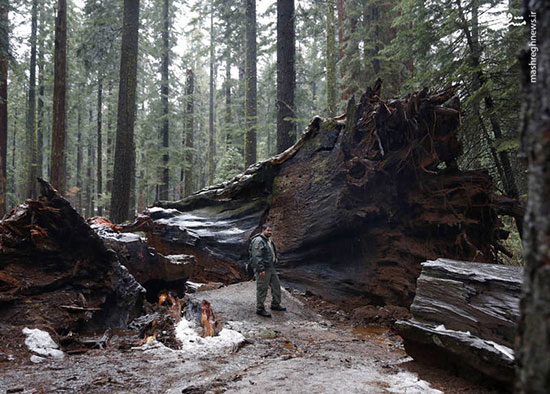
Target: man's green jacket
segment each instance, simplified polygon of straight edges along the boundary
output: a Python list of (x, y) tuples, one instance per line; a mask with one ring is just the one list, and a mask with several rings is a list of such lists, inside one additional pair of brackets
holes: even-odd
[[(274, 268), (274, 263), (276, 259), (276, 249), (274, 243), (262, 234), (259, 234), (254, 237), (251, 242), (250, 247), (250, 254), (251, 262), (252, 266), (257, 273), (262, 272), (270, 268)], [(271, 244), (272, 248), (268, 245)]]

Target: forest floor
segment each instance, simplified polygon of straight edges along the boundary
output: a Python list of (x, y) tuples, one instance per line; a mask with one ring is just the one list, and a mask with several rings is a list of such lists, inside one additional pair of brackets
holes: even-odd
[[(208, 300), (226, 328), (240, 332), (246, 340), (238, 346), (210, 348), (198, 351), (170, 349), (157, 342), (140, 346), (120, 346), (124, 341), (120, 339), (101, 349), (93, 349), (83, 354), (67, 355), (63, 360), (50, 360), (37, 364), (31, 363), (22, 343), (16, 348), (9, 349), (3, 348), (4, 356), (0, 358), (0, 393), (274, 393), (493, 393), (441, 370), (422, 366), (406, 355), (399, 337), (384, 327), (353, 327), (345, 312), (314, 298), (287, 291), (283, 291), (283, 304), (289, 309), (285, 312), (273, 312), (273, 318), (260, 317), (254, 313), (255, 282), (244, 282), (215, 290), (193, 294), (194, 298)], [(201, 344), (194, 344), (196, 350)]]

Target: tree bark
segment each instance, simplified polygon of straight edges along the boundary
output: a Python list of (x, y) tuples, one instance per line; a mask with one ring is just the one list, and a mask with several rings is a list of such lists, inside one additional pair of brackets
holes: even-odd
[(8, 59), (9, 47), (8, 20), (9, 0), (1, 0), (0, 3), (0, 218), (2, 218), (6, 212), (7, 180), (7, 154), (8, 132), (8, 91), (7, 87), (8, 79)]
[(94, 202), (95, 201), (93, 193), (94, 188), (93, 173), (94, 160), (93, 147), (93, 112), (91, 108), (89, 110), (88, 126), (90, 131), (87, 137), (87, 158), (86, 181), (86, 198), (85, 217), (91, 217), (95, 215)]
[(211, 2), (210, 25), (210, 58), (209, 62), (210, 68), (209, 74), (210, 78), (209, 85), (209, 135), (208, 144), (209, 148), (208, 163), (208, 184), (213, 184), (214, 180), (215, 164), (215, 140), (214, 117), (214, 88), (215, 90), (214, 81), (214, 64), (215, 60), (214, 55), (214, 24), (213, 20), (214, 10), (214, 1)]
[[(112, 189), (113, 167), (113, 132), (112, 123), (113, 115), (111, 95), (112, 93), (112, 82), (109, 78), (108, 87), (108, 99), (107, 110), (108, 114), (107, 125), (107, 145), (106, 149), (107, 157), (107, 161), (106, 188), (106, 194), (110, 197)], [(107, 207), (106, 206), (107, 212), (110, 212), (110, 198), (109, 201), (106, 201)]]
[(168, 200), (169, 182), (169, 155), (168, 151), (169, 145), (169, 103), (168, 99), (169, 95), (169, 53), (170, 49), (169, 44), (169, 30), (170, 26), (169, 15), (169, 0), (163, 0), (163, 23), (162, 38), (163, 46), (161, 72), (161, 98), (162, 118), (161, 135), (163, 152), (162, 161), (162, 170), (161, 183), (159, 186), (159, 199), (164, 200)]
[(134, 130), (136, 95), (139, 16), (139, 0), (125, 0), (121, 50), (120, 78), (118, 108), (117, 130), (113, 176), (113, 189), (111, 197), (111, 209), (110, 216), (113, 222), (119, 223), (128, 219), (130, 208), (130, 196), (132, 185), (132, 180), (135, 176)]
[(96, 181), (97, 186), (96, 191), (96, 198), (98, 210), (98, 215), (101, 216), (103, 215), (103, 206), (102, 201), (103, 185), (102, 162), (103, 157), (102, 140), (102, 105), (103, 85), (103, 81), (101, 76), (98, 77), (97, 108), (97, 177)]
[(37, 112), (37, 155), (36, 159), (37, 163), (37, 176), (41, 178), (43, 177), (44, 165), (44, 152), (43, 154), (44, 146), (44, 109), (45, 75), (45, 67), (44, 52), (45, 54), (44, 29), (45, 22), (43, 19), (44, 17), (42, 8), (39, 13), (39, 35), (38, 42), (39, 46), (38, 53), (38, 89)]
[(65, 165), (64, 161), (65, 157), (66, 121), (66, 52), (67, 30), (66, 26), (67, 14), (66, 0), (58, 0), (58, 7), (56, 19), (55, 44), (54, 86), (53, 105), (52, 149), (51, 158), (51, 182), (53, 187), (63, 194), (65, 187)]
[(187, 70), (186, 89), (186, 103), (184, 124), (185, 150), (184, 184), (184, 193), (186, 197), (193, 192), (193, 162), (194, 118), (194, 79), (193, 70), (189, 69)]
[(246, 0), (246, 53), (245, 76), (245, 88), (246, 92), (245, 113), (246, 134), (245, 135), (245, 168), (257, 162), (257, 77), (256, 64), (257, 60), (256, 39), (256, 0)]
[(278, 0), (277, 3), (277, 152), (279, 153), (284, 151), (295, 143), (296, 138), (295, 125), (295, 114), (294, 101), (296, 81), (295, 64), (295, 30), (294, 23), (295, 19), (294, 0)]
[(542, 1), (535, 2), (524, 0), (523, 7), (524, 17), (527, 23), (530, 40), (527, 47), (521, 54), (524, 101), (522, 110), (523, 122), (522, 126), (523, 148), (528, 157), (529, 167), (529, 197), (525, 219), (524, 254), (525, 260), (523, 294), (521, 305), (521, 317), (519, 327), (518, 372), (517, 393), (539, 393), (547, 392), (550, 382), (550, 294), (550, 206), (547, 201), (550, 194), (550, 124), (548, 117), (550, 106), (548, 91), (550, 84), (550, 40), (547, 33), (550, 28), (550, 3)]
[(327, 117), (334, 117), (336, 114), (337, 77), (336, 76), (336, 48), (334, 6), (334, 0), (328, 0), (326, 6), (326, 61), (326, 90), (327, 112)]
[(77, 204), (77, 210), (81, 216), (83, 214), (82, 207), (83, 196), (82, 173), (83, 156), (82, 131), (82, 116), (81, 109), (80, 106), (77, 110), (77, 151), (76, 174), (76, 186), (78, 190)]
[[(226, 66), (225, 87), (225, 140), (226, 149), (233, 145), (232, 111), (231, 104), (232, 106), (231, 93), (231, 67), (232, 63), (230, 41), (231, 43), (231, 35), (234, 25), (227, 20), (224, 33), (226, 42), (225, 57)], [(229, 1), (225, 1), (225, 6), (230, 7)]]
[(37, 30), (38, 8), (38, 0), (33, 0), (32, 6), (31, 27), (30, 47), (31, 47), (30, 57), (29, 80), (28, 100), (26, 124), (27, 128), (28, 158), (29, 162), (27, 184), (27, 197), (32, 198), (36, 198), (37, 156), (37, 147), (36, 126), (35, 122), (36, 118), (36, 72), (37, 50)]

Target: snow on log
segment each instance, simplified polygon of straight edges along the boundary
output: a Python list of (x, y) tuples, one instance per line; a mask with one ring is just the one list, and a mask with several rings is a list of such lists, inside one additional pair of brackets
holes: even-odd
[(422, 264), (422, 272), (417, 283), (417, 292), (411, 307), (413, 318), (407, 321), (396, 321), (397, 332), (403, 337), (406, 351), (412, 357), (419, 361), (453, 369), (471, 379), (500, 384), (511, 389), (514, 376), (514, 341), (519, 313), (519, 303), (522, 281), (522, 269), (518, 267), (454, 261), (446, 259), (440, 259)]
[(112, 327), (117, 328), (125, 327), (141, 311), (144, 294), (144, 289), (119, 262), (116, 254), (108, 250), (102, 241), (78, 214), (66, 199), (61, 196), (47, 182), (40, 180), (42, 190), (40, 200), (28, 200), (9, 213), (0, 223), (0, 330), (4, 336), (11, 328), (24, 327), (47, 327), (50, 332), (59, 335), (66, 335), (69, 331), (78, 332)]
[(266, 220), (274, 225), (274, 240), (280, 252), (280, 270), (283, 281), (297, 288), (305, 288), (333, 301), (345, 301), (348, 306), (393, 304), (407, 306), (412, 302), (421, 262), (441, 256), (484, 262), (496, 262), (498, 251), (503, 249), (498, 241), (508, 235), (502, 228), (498, 215), (518, 213), (517, 201), (493, 194), (493, 182), (486, 171), (460, 171), (454, 162), (461, 150), (455, 132), (460, 122), (459, 104), (452, 89), (435, 92), (425, 89), (400, 100), (384, 100), (380, 98), (381, 86), (379, 82), (362, 96), (358, 105), (351, 99), (346, 115), (331, 119), (315, 118), (297, 143), (281, 154), (251, 166), (243, 173), (224, 183), (206, 188), (180, 201), (172, 202), (162, 201), (144, 212), (127, 231), (146, 231), (149, 245), (164, 254), (186, 254), (194, 256), (202, 272), (193, 280), (230, 283), (244, 279), (248, 239)]

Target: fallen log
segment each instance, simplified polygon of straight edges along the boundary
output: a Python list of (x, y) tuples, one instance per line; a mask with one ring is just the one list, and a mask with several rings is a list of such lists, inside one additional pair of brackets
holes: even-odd
[(0, 318), (3, 338), (9, 338), (8, 331), (16, 337), (21, 335), (21, 328), (28, 326), (46, 326), (59, 335), (108, 328), (123, 328), (140, 313), (145, 291), (120, 263), (115, 253), (107, 249), (102, 241), (78, 214), (66, 199), (61, 196), (47, 182), (40, 180), (42, 190), (39, 200), (28, 200), (10, 212), (0, 223), (0, 301)]
[(460, 122), (458, 101), (452, 89), (435, 92), (425, 89), (400, 100), (380, 99), (380, 82), (365, 92), (358, 105), (351, 99), (346, 115), (331, 119), (315, 118), (297, 143), (286, 151), (265, 161), (250, 166), (245, 172), (222, 184), (211, 186), (177, 202), (159, 201), (126, 230), (139, 229), (147, 233), (148, 244), (164, 254), (186, 254), (194, 256), (202, 271), (192, 280), (231, 283), (246, 278), (244, 267), (247, 261), (247, 242), (264, 221), (274, 224), (274, 239), (279, 251), (281, 277), (287, 284), (316, 293), (332, 301), (344, 301), (350, 309), (367, 304), (408, 306), (412, 302), (421, 262), (441, 256), (489, 263), (498, 261), (499, 240), (507, 236), (497, 215), (514, 206), (509, 199), (504, 202), (494, 194), (492, 180), (486, 171), (460, 171), (455, 163), (460, 149), (455, 133)]
[(417, 283), (417, 292), (411, 307), (413, 318), (409, 320), (396, 322), (395, 326), (399, 335), (403, 337), (405, 348), (408, 354), (419, 361), (445, 368), (451, 368), (459, 374), (481, 382), (495, 384), (511, 390), (514, 377), (514, 343), (517, 322), (519, 318), (519, 304), (522, 280), (522, 269), (517, 267), (454, 261), (446, 259), (440, 259), (422, 264), (422, 272)]
[(118, 228), (105, 218), (94, 217), (86, 220), (101, 238), (107, 247), (115, 251), (121, 264), (125, 266), (134, 277), (147, 291), (146, 296), (148, 301), (153, 303), (157, 301), (161, 292), (165, 293), (172, 292), (176, 297), (183, 298), (187, 289), (186, 281), (196, 274), (197, 266), (193, 256), (183, 254), (164, 256), (160, 254), (154, 249), (149, 247), (145, 241), (138, 234), (117, 232)]

